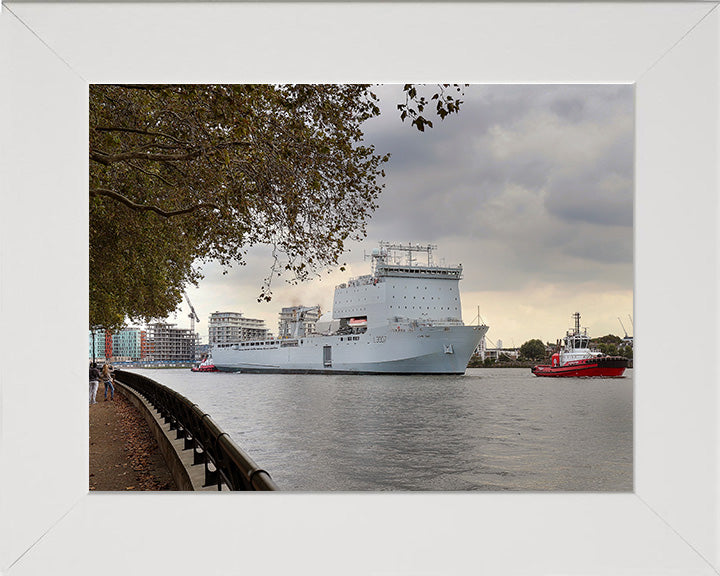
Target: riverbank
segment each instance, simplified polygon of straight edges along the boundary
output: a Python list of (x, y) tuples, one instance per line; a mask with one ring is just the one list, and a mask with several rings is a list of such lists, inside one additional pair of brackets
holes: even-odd
[(114, 401), (104, 400), (104, 387), (101, 383), (97, 398), (97, 404), (89, 405), (89, 486), (91, 491), (160, 491), (177, 489), (148, 425), (137, 409), (133, 406), (116, 387)]
[[(468, 364), (468, 368), (488, 368), (492, 369), (513, 368), (525, 368), (530, 369), (536, 365), (541, 364), (550, 364), (550, 359), (530, 361), (522, 361), (516, 360), (497, 362), (493, 362), (486, 366), (481, 359), (472, 358)], [(632, 359), (629, 359), (628, 368), (632, 368), (633, 364)]]

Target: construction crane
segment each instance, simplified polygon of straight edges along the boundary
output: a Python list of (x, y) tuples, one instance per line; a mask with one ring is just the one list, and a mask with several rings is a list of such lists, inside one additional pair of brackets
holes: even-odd
[(628, 315), (629, 318), (631, 323), (631, 327), (633, 328), (634, 331), (634, 325), (633, 320), (631, 315)]
[(620, 318), (618, 316), (618, 319), (624, 332), (626, 340), (628, 338), (628, 334), (624, 327), (624, 326)]
[(191, 312), (188, 316), (191, 321), (191, 332), (194, 336), (195, 332), (195, 322), (200, 322), (200, 320), (187, 294), (184, 291), (183, 293), (186, 301), (189, 307)]

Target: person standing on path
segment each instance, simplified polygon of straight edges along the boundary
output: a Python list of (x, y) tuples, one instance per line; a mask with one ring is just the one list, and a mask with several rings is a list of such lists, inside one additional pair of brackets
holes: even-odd
[(96, 404), (96, 395), (98, 390), (101, 374), (97, 367), (97, 363), (92, 363), (89, 370), (89, 404)]
[(105, 401), (107, 401), (108, 388), (111, 393), (111, 401), (114, 400), (114, 393), (113, 378), (111, 368), (106, 362), (103, 367), (101, 376), (104, 384), (104, 393)]

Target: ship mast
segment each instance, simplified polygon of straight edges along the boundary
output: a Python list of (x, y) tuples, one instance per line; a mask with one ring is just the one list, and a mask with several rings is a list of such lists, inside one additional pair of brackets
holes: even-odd
[(437, 249), (437, 245), (430, 244), (424, 245), (416, 245), (410, 244), (404, 245), (381, 241), (380, 243), (381, 249), (384, 249), (388, 257), (395, 263), (399, 263), (396, 253), (406, 253), (408, 265), (413, 266), (416, 261), (412, 254), (415, 252), (427, 252), (427, 267), (433, 266), (432, 251)]
[[(462, 264), (453, 267), (437, 266), (434, 261), (433, 252), (438, 246), (430, 244), (423, 245), (417, 244), (399, 244), (381, 241), (380, 248), (372, 250), (372, 272), (374, 277), (383, 277), (394, 276), (418, 278), (433, 278), (453, 280), (459, 280), (462, 276)], [(417, 253), (425, 253), (427, 258), (427, 264), (415, 255)]]
[(580, 314), (581, 313), (577, 312), (573, 314), (573, 317), (575, 321), (575, 334), (578, 335), (580, 334)]

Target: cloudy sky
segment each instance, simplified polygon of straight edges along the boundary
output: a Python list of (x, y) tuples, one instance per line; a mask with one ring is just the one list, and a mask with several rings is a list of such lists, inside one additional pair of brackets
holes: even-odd
[[(437, 244), (436, 260), (443, 258), (447, 264), (463, 264), (464, 272), (461, 288), (464, 322), (474, 323), (478, 312), (489, 328), (490, 346), (500, 340), (504, 346), (518, 346), (532, 338), (555, 342), (572, 324), (571, 314), (579, 311), (592, 336), (623, 333), (618, 317), (632, 335), (630, 316), (633, 312), (633, 232), (634, 90), (630, 85), (473, 85), (466, 89), (460, 114), (434, 121), (434, 128), (423, 133), (400, 121), (395, 105), (404, 100), (399, 86), (378, 87), (383, 114), (365, 124), (366, 141), (375, 145), (377, 153), (392, 153), (386, 169), (386, 187), (368, 227), (368, 239), (364, 245), (353, 245), (346, 256), (349, 271), (324, 273), (321, 278), (296, 286), (274, 280), (272, 302), (257, 303), (260, 286), (270, 267), (269, 253), (260, 249), (251, 252), (248, 264), (223, 275), (219, 267), (209, 264), (198, 288), (190, 287), (187, 292), (202, 322), (196, 328), (206, 344), (208, 316), (215, 311), (239, 311), (250, 317), (264, 319), (271, 330), (277, 332), (277, 315), (282, 306), (320, 304), (325, 312), (331, 310), (334, 286), (352, 276), (369, 273), (370, 263), (363, 261), (363, 251), (370, 252), (381, 241)], [(168, 321), (189, 328), (188, 309), (184, 303)]]

